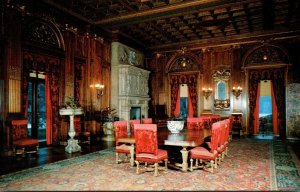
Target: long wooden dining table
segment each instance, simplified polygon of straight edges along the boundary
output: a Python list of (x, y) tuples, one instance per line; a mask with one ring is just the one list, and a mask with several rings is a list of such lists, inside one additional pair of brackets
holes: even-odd
[[(185, 127), (180, 133), (176, 134), (172, 134), (167, 128), (168, 127), (159, 127), (157, 132), (158, 134), (158, 145), (163, 146), (161, 145), (172, 146), (179, 146), (182, 148), (180, 151), (182, 155), (182, 163), (175, 163), (175, 167), (180, 167), (181, 170), (185, 172), (188, 171), (188, 155), (189, 151), (186, 149), (189, 147), (195, 147), (200, 145), (205, 142), (204, 141), (205, 138), (211, 135), (211, 130), (209, 129), (193, 130), (187, 130)], [(130, 149), (130, 156), (131, 154), (130, 162), (131, 166), (134, 166), (134, 149), (135, 141), (134, 136), (129, 135), (126, 137), (120, 138), (117, 140), (121, 143), (126, 143), (131, 144)]]

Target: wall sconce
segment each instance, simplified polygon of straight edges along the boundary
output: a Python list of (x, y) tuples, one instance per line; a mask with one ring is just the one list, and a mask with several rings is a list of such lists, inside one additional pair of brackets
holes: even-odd
[(235, 87), (233, 87), (232, 92), (235, 97), (238, 98), (242, 92), (242, 87), (238, 86), (237, 88)]
[(95, 88), (97, 91), (97, 96), (98, 100), (104, 93), (103, 90), (104, 89), (104, 85), (100, 84), (96, 84), (94, 85), (90, 85), (91, 88), (95, 87)]
[(211, 88), (205, 89), (207, 88), (202, 88), (203, 94), (206, 99), (208, 99), (212, 93), (213, 89)]

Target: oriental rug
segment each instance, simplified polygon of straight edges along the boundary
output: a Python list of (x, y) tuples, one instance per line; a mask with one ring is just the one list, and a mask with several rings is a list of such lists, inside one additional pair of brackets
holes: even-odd
[(177, 191), (199, 191), (203, 190), (208, 191), (219, 191), (254, 190), (258, 191), (281, 190), (300, 191), (299, 178), (299, 168), (298, 163), (289, 150), (282, 141), (270, 140), (259, 140), (247, 138), (231, 140), (228, 155), (218, 168), (213, 173), (203, 170), (197, 170), (185, 172), (169, 169), (166, 171), (160, 171), (158, 177), (154, 177), (153, 172), (147, 172), (136, 174), (136, 167), (130, 167), (129, 163), (115, 164), (114, 148), (109, 149), (37, 167), (1, 176), (0, 179), (0, 191), (87, 191), (99, 191), (103, 190), (108, 191), (113, 190), (132, 191), (139, 190), (148, 191), (153, 190), (160, 191), (164, 190)]

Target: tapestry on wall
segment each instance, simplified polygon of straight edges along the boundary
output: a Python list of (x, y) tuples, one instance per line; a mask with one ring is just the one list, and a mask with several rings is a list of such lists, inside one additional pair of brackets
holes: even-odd
[(286, 103), (287, 123), (287, 137), (290, 138), (295, 138), (295, 137), (299, 138), (300, 136), (300, 84), (296, 83), (292, 83), (294, 84), (289, 84), (287, 87)]

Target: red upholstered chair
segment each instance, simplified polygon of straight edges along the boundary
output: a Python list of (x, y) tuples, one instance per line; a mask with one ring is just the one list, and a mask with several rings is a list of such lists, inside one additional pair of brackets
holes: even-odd
[(135, 150), (136, 154), (136, 159), (135, 161), (137, 165), (136, 173), (138, 174), (139, 172), (139, 166), (140, 162), (144, 162), (145, 164), (145, 169), (147, 165), (148, 164), (154, 164), (154, 175), (157, 176), (158, 174), (158, 167), (160, 162), (164, 161), (165, 163), (165, 169), (167, 169), (168, 157), (168, 151), (164, 150), (158, 148), (157, 126), (156, 124), (135, 124), (134, 127), (135, 144), (136, 146)]
[[(211, 172), (213, 173), (214, 168), (217, 168), (217, 166), (218, 150), (217, 152), (219, 137), (219, 131), (220, 125), (219, 123), (215, 123), (212, 125), (211, 142), (211, 148), (209, 149), (199, 146), (200, 147), (196, 147), (190, 150), (190, 169), (192, 172), (194, 168), (205, 168), (205, 166), (208, 166), (211, 168)], [(195, 167), (193, 164), (193, 160), (195, 159), (199, 159), (201, 164), (200, 166), (196, 163), (199, 161), (196, 161)], [(209, 164), (207, 165), (204, 164), (207, 162), (209, 162)]]
[(142, 124), (152, 124), (153, 122), (152, 118), (143, 118), (142, 120)]
[(199, 130), (204, 128), (204, 121), (198, 117), (188, 117), (187, 120), (187, 129), (190, 130)]
[(212, 124), (213, 123), (217, 122), (221, 120), (221, 116), (219, 115), (210, 115), (211, 119)]
[(14, 155), (18, 154), (22, 154), (23, 157), (25, 157), (25, 154), (28, 153), (38, 153), (39, 145), (38, 139), (35, 139), (28, 136), (27, 120), (12, 120), (12, 131), (13, 149), (13, 153)]
[[(224, 121), (219, 121), (214, 123), (214, 124), (218, 124), (219, 126), (218, 130), (217, 130), (219, 135), (218, 140), (218, 145), (217, 149), (218, 153), (218, 159), (217, 163), (220, 164), (224, 159), (225, 152), (226, 148), (225, 144), (226, 136), (226, 132), (227, 130), (225, 126), (226, 122), (223, 120)], [(211, 146), (211, 141), (206, 142), (207, 145), (210, 150)]]
[(198, 118), (201, 118), (204, 123), (203, 124), (205, 125), (203, 125), (205, 129), (211, 129), (211, 125), (212, 125), (210, 116), (208, 115), (203, 115)]
[(226, 157), (228, 154), (228, 150), (230, 139), (231, 120), (230, 119), (226, 119), (224, 120), (225, 122), (225, 127), (226, 131), (225, 136), (225, 145), (224, 143), (225, 149), (225, 153)]
[(218, 132), (219, 130), (219, 139), (217, 151), (218, 151), (218, 164), (219, 164), (224, 160), (224, 156), (226, 148), (225, 145), (226, 135), (227, 127), (226, 129), (226, 124), (224, 123), (226, 123), (223, 119), (223, 121), (216, 122), (221, 125), (220, 126)]
[(229, 117), (230, 122), (229, 131), (229, 141), (233, 140), (232, 139), (232, 127), (234, 119), (234, 116), (232, 115), (230, 116)]
[(130, 127), (130, 131), (131, 135), (134, 135), (134, 124), (141, 124), (141, 121), (138, 119), (134, 119), (136, 120), (129, 120)]
[[(123, 137), (127, 137), (127, 121), (115, 121), (114, 124), (115, 135), (116, 145), (115, 149), (116, 159), (116, 163), (125, 162), (129, 161), (128, 160), (128, 154), (130, 154), (130, 150), (129, 145), (123, 143), (123, 144), (119, 142), (119, 138)], [(121, 160), (119, 157), (119, 155), (120, 153), (125, 154), (126, 157), (125, 160)]]
[(76, 134), (75, 133), (75, 138), (79, 140), (79, 143), (86, 143), (90, 144), (90, 135), (91, 135), (90, 131), (84, 130), (84, 128), (82, 128), (81, 118), (79, 117), (74, 117), (74, 127)]

